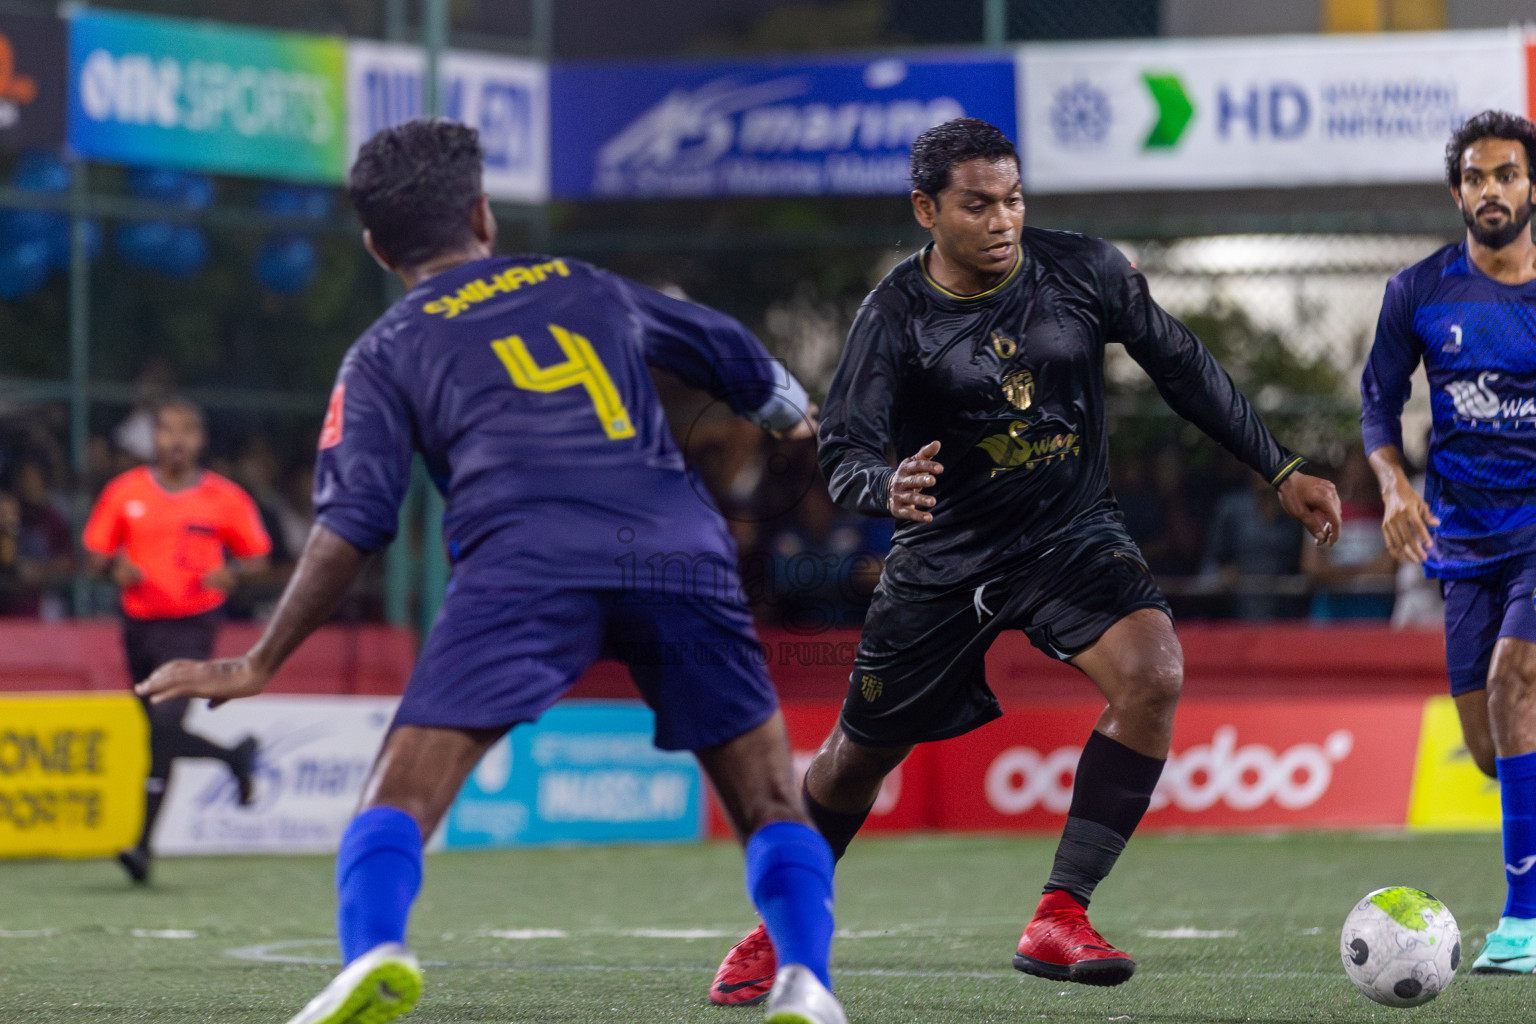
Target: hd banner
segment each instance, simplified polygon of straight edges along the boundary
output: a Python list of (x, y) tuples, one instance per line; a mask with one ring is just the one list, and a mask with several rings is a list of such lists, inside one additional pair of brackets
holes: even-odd
[(4, 13), (0, 15), (0, 147), (55, 146), (64, 140), (65, 78), (65, 31), (63, 22), (51, 16)]
[(255, 30), (217, 24), (87, 10), (69, 22), (69, 86), (67, 128), (69, 145), (80, 156), (108, 161), (321, 182), (338, 182), (344, 177), (346, 154), (345, 44), (342, 38)]
[(1030, 45), (1018, 49), (1018, 97), (1027, 190), (1048, 193), (1112, 190), (1234, 188), (1336, 184), (1433, 183), (1444, 179), (1443, 151), (1452, 130), (1483, 109), (1527, 110), (1524, 40), (1518, 31), (1480, 31), (1090, 44)]
[(935, 124), (960, 116), (981, 117), (1014, 136), (1014, 64), (987, 55), (946, 54), (751, 62), (560, 63), (551, 70), (553, 192), (563, 198), (604, 198), (901, 194), (909, 190), (910, 145), (917, 135)]
[[(544, 63), (501, 55), (449, 50), (443, 56), (440, 74), (441, 109), (445, 116), (477, 128), (484, 153), (484, 189), (492, 198), (533, 204), (548, 198), (549, 161), (548, 156), (549, 122), (548, 73)], [(354, 40), (347, 45), (348, 112), (348, 164), (362, 143), (378, 131), (423, 114), (425, 55), (418, 46)]]

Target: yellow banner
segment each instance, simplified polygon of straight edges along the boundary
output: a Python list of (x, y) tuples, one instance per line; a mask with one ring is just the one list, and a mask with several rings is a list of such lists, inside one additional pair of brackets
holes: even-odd
[(102, 856), (133, 844), (142, 822), (144, 783), (149, 764), (148, 725), (138, 700), (128, 694), (88, 695), (7, 694), (0, 697), (0, 857), (43, 856)]
[(1430, 698), (1425, 705), (1409, 811), (1409, 828), (1420, 831), (1498, 831), (1501, 827), (1499, 789), (1496, 781), (1484, 775), (1475, 765), (1463, 742), (1459, 718), (1453, 699), (1447, 696)]

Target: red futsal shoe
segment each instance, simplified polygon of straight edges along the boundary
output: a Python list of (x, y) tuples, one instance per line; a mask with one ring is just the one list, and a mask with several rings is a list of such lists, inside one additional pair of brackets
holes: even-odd
[(1088, 920), (1083, 905), (1065, 891), (1056, 890), (1044, 895), (1033, 918), (1024, 931), (1013, 959), (1013, 966), (1021, 972), (1059, 981), (1067, 981), (1098, 986), (1113, 986), (1123, 983), (1133, 975), (1137, 965), (1130, 957), (1116, 949), (1095, 930)]
[(776, 955), (765, 925), (759, 924), (756, 929), (734, 946), (727, 955), (718, 970), (709, 994), (710, 1001), (716, 1005), (737, 1006), (756, 1004), (766, 999), (772, 986), (777, 968)]

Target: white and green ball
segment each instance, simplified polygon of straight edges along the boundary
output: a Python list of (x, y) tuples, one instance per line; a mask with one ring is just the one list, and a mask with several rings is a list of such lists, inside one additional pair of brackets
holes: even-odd
[(1432, 896), (1415, 888), (1397, 886), (1374, 890), (1359, 901), (1346, 917), (1339, 945), (1345, 972), (1362, 993), (1380, 1004), (1397, 1007), (1412, 1007), (1432, 1000), (1451, 983), (1461, 961), (1460, 931), (1450, 909)]

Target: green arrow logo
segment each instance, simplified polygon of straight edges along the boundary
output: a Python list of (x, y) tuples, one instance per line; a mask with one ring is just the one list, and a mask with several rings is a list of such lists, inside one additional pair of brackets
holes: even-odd
[(1158, 73), (1147, 71), (1142, 76), (1159, 110), (1159, 116), (1144, 144), (1144, 149), (1166, 149), (1176, 146), (1184, 130), (1194, 115), (1194, 106), (1177, 75), (1169, 73)]

